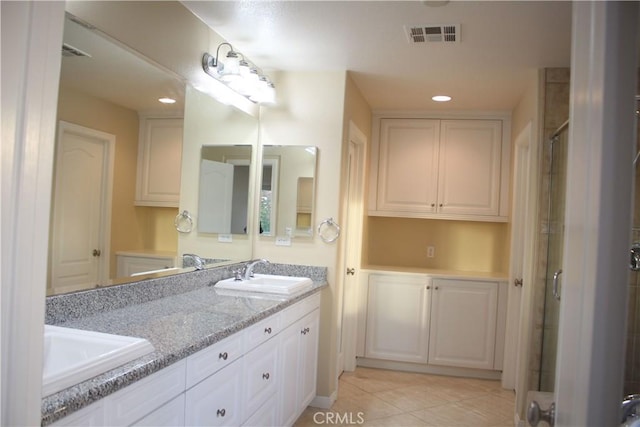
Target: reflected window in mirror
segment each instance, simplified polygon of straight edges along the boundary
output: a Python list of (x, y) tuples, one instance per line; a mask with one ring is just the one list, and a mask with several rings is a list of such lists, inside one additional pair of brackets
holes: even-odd
[(268, 236), (310, 237), (313, 233), (314, 191), (315, 187), (316, 159), (317, 148), (301, 146), (265, 146), (263, 151), (260, 208), (261, 235)]
[(251, 159), (251, 146), (243, 145), (213, 146), (204, 145), (201, 150), (198, 213), (198, 231), (202, 233), (235, 234), (247, 234)]

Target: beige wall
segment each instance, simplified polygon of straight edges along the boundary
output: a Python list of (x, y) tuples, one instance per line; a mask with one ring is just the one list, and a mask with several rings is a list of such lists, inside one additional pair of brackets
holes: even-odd
[[(435, 220), (402, 218), (369, 217), (369, 238), (369, 265), (404, 267), (410, 267), (475, 272), (506, 273), (508, 268), (509, 252), (508, 229), (505, 223)], [(427, 246), (435, 246), (435, 258), (427, 258)]]
[[(262, 109), (260, 123), (260, 145), (283, 145), (314, 146), (318, 147), (315, 211), (315, 228), (319, 221), (329, 217), (338, 218), (339, 210), (341, 153), (345, 83), (346, 77), (345, 72), (287, 72), (278, 75), (275, 82), (278, 96), (278, 106)], [(336, 244), (326, 244), (315, 234), (313, 238), (293, 238), (291, 247), (275, 246), (273, 238), (259, 237), (255, 242), (253, 254), (255, 258), (266, 258), (274, 262), (314, 265), (328, 267), (328, 281), (330, 285), (322, 294), (317, 395), (327, 397), (337, 389), (336, 378), (336, 324), (334, 303), (335, 299), (337, 248)]]
[(167, 208), (147, 208), (134, 206), (136, 179), (139, 123), (137, 113), (104, 100), (78, 92), (72, 89), (60, 87), (57, 119), (115, 135), (116, 139), (113, 182), (110, 266), (110, 277), (116, 277), (116, 266), (115, 251), (144, 250), (175, 251), (177, 247), (177, 238), (173, 225), (173, 219), (177, 213), (177, 209)]

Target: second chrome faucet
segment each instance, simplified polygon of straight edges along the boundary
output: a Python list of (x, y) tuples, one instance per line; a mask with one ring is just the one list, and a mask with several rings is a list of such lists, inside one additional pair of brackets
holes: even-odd
[(242, 269), (236, 272), (235, 279), (237, 281), (246, 280), (250, 280), (254, 275), (253, 270), (255, 266), (259, 264), (263, 264), (268, 265), (269, 261), (265, 259), (259, 259), (253, 260), (248, 262)]

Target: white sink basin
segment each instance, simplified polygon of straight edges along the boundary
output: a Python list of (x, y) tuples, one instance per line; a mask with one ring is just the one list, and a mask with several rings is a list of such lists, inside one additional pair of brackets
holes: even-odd
[(311, 288), (313, 283), (310, 278), (302, 277), (284, 276), (260, 274), (255, 274), (252, 279), (238, 281), (233, 278), (218, 281), (215, 286), (219, 288), (236, 290), (258, 292), (281, 294), (291, 294)]
[(44, 397), (110, 370), (153, 351), (154, 347), (145, 339), (68, 328), (49, 325), (45, 325), (44, 340), (43, 389)]

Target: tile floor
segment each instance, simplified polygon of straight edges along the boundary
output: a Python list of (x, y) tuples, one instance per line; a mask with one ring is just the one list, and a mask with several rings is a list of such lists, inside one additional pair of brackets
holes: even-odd
[(472, 426), (503, 427), (514, 426), (514, 392), (502, 389), (498, 381), (450, 377), (358, 367), (354, 372), (346, 372), (340, 377), (337, 402), (328, 410), (308, 407), (295, 423), (294, 427), (348, 425), (381, 426), (407, 426), (462, 427)]

